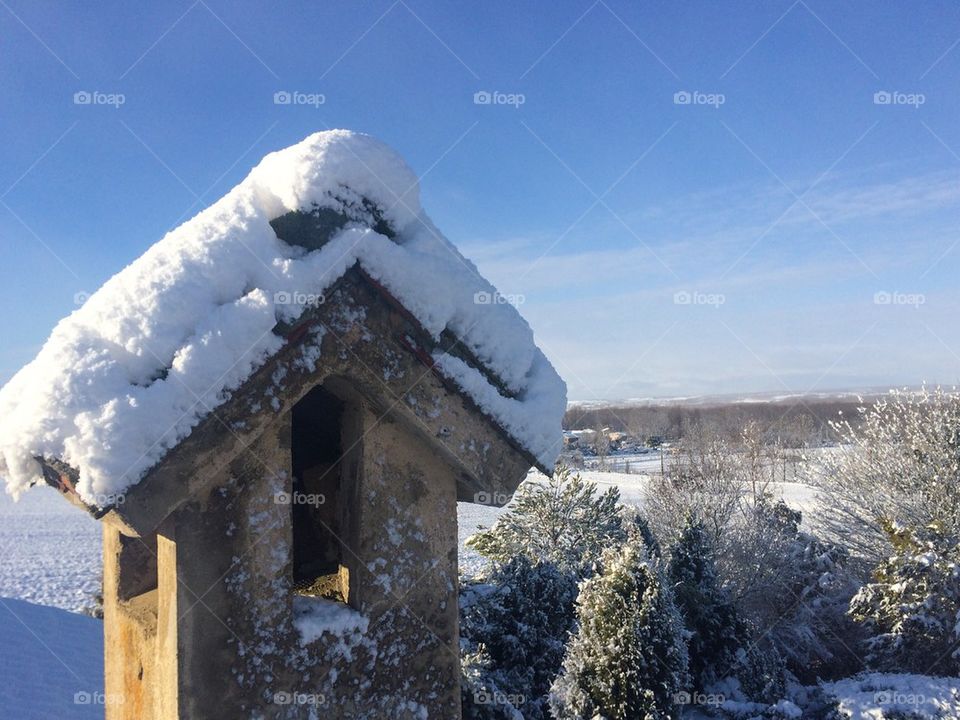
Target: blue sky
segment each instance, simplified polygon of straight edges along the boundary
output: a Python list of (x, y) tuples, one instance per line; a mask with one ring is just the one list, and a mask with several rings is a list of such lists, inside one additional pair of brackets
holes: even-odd
[[(788, 392), (958, 381), (960, 373), (957, 273), (960, 265), (960, 52), (960, 5), (946, 2), (667, 2), (445, 3), (422, 0), (303, 4), (232, 2), (48, 3), (0, 2), (0, 133), (0, 383), (33, 356), (59, 318), (173, 227), (223, 195), (265, 154), (321, 129), (345, 127), (374, 134), (398, 149), (422, 178), (423, 204), (440, 227), (503, 292), (517, 295), (539, 341), (568, 383), (571, 397), (580, 400), (764, 391)], [(275, 104), (277, 92), (323, 95), (323, 104)], [(480, 91), (518, 102), (477, 104)]]

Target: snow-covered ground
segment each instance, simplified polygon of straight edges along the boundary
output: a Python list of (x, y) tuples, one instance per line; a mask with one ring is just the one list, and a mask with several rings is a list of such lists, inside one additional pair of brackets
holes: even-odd
[(11, 720), (96, 720), (104, 717), (104, 703), (112, 699), (104, 696), (102, 661), (103, 645), (102, 622), (91, 617), (8, 598), (0, 598), (0, 717)]
[[(17, 504), (6, 494), (0, 491), (0, 597), (15, 598), (78, 612), (88, 607), (99, 588), (101, 565), (101, 538), (99, 524), (47, 488), (37, 488), (25, 494)], [(465, 539), (482, 527), (490, 527), (505, 509), (470, 503), (458, 503), (458, 520), (461, 572), (474, 575), (483, 565), (482, 559), (464, 545)], [(646, 475), (586, 471), (581, 474), (601, 487), (618, 486), (624, 503), (641, 505), (649, 479)], [(777, 497), (781, 497), (790, 505), (807, 513), (813, 508), (813, 490), (808, 486), (797, 483), (772, 483), (768, 489)]]
[[(98, 720), (103, 719), (105, 704), (116, 700), (104, 694), (102, 675), (103, 638), (101, 621), (78, 614), (8, 598), (0, 598), (0, 698), (0, 717), (21, 720)], [(841, 712), (852, 720), (879, 720), (896, 717), (935, 718), (960, 718), (960, 679), (874, 673), (827, 684), (823, 688), (839, 699)]]
[[(0, 679), (0, 718), (35, 720), (50, 718), (102, 719), (105, 701), (102, 680), (102, 626), (100, 621), (75, 613), (89, 605), (100, 583), (100, 525), (45, 487), (26, 494), (18, 504), (0, 492)], [(854, 720), (877, 720), (898, 711), (926, 718), (960, 718), (960, 679), (873, 674), (829, 684), (824, 688), (841, 699), (841, 709)], [(463, 545), (465, 539), (482, 527), (490, 527), (505, 509), (460, 502), (458, 506), (461, 571), (474, 575), (483, 565), (483, 560)], [(643, 475), (586, 471), (583, 476), (603, 487), (618, 486), (626, 503), (642, 505), (648, 477)], [(773, 483), (769, 490), (804, 512), (812, 510), (813, 488), (797, 483)]]
[(0, 597), (17, 599), (78, 612), (92, 604), (94, 594), (99, 590), (101, 566), (101, 536), (99, 523), (77, 509), (51, 489), (43, 487), (31, 490), (16, 504), (7, 493), (0, 492)]
[(940, 678), (914, 675), (871, 673), (823, 685), (825, 689), (840, 700), (840, 710), (852, 720), (879, 720), (883, 718), (940, 718), (949, 719), (960, 718), (960, 678)]

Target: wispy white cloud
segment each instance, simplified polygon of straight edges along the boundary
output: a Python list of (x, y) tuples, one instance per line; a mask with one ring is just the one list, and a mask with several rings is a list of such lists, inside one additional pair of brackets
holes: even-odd
[[(644, 238), (680, 278), (667, 274), (648, 248), (633, 241), (617, 222), (595, 217), (542, 258), (543, 249), (556, 238), (549, 234), (464, 243), (463, 250), (502, 291), (526, 295), (523, 312), (570, 385), (572, 398), (585, 399), (759, 390), (803, 390), (855, 385), (916, 383), (923, 379), (953, 383), (960, 363), (922, 331), (921, 321), (951, 328), (958, 297), (921, 275), (933, 260), (959, 239), (955, 219), (960, 200), (956, 173), (939, 172), (896, 179), (866, 173), (834, 177), (804, 198), (811, 210), (797, 204), (759, 243), (755, 242), (795, 199), (780, 186), (747, 184), (691, 195), (666, 205), (642, 207), (621, 216), (645, 233)], [(924, 293), (930, 300), (921, 309), (876, 306), (873, 294), (878, 291)], [(674, 303), (674, 293), (682, 290), (723, 295), (721, 307), (695, 307)], [(959, 251), (940, 260), (946, 273), (960, 263)], [(960, 352), (960, 332), (945, 331)], [(729, 274), (730, 263), (753, 247)]]

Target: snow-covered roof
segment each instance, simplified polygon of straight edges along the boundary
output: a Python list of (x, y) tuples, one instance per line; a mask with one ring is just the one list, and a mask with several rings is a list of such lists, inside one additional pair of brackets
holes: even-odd
[[(487, 301), (496, 291), (435, 227), (420, 207), (418, 179), (395, 151), (367, 135), (338, 130), (313, 134), (298, 144), (266, 156), (243, 181), (213, 205), (174, 230), (111, 279), (82, 306), (58, 324), (38, 355), (0, 390), (0, 473), (15, 496), (42, 478), (38, 457), (59, 459), (80, 473), (76, 489), (85, 502), (122, 493), (139, 480), (278, 350), (284, 341), (273, 328), (296, 320), (310, 304), (357, 262), (435, 337), (448, 330), (486, 367), (487, 376), (455, 356), (435, 353), (435, 366), (547, 469), (555, 464), (566, 401), (566, 386), (534, 342), (531, 329), (511, 304)], [(362, 222), (348, 224), (319, 249), (310, 251), (279, 240), (269, 222), (291, 211), (324, 208), (363, 214), (364, 198), (374, 203), (395, 236), (389, 238)], [(502, 383), (504, 393), (489, 382), (489, 371)]]

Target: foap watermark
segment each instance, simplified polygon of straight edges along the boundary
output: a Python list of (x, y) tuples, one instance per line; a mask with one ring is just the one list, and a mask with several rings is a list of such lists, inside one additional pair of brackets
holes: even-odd
[(479, 305), (494, 305), (507, 304), (515, 306), (522, 305), (525, 301), (525, 295), (521, 294), (502, 294), (497, 291), (493, 292), (479, 291), (474, 294), (474, 304)]
[(91, 91), (84, 90), (75, 92), (73, 96), (73, 104), (78, 105), (110, 106), (116, 109), (125, 104), (126, 100), (124, 93), (107, 93), (95, 90)]
[(294, 305), (308, 307), (316, 307), (325, 303), (325, 295), (321, 293), (308, 293), (296, 291), (279, 291), (274, 294), (274, 303), (277, 305)]
[(273, 703), (277, 705), (317, 706), (326, 705), (326, 699), (323, 694), (315, 693), (287, 692), (281, 691), (273, 694)]
[(79, 306), (77, 307), (84, 305), (91, 295), (91, 293), (86, 291), (79, 291), (74, 293), (73, 300), (74, 305)]
[(298, 91), (284, 91), (276, 91), (273, 96), (273, 103), (276, 105), (308, 106), (318, 108), (326, 102), (326, 98), (324, 94), (320, 93), (309, 93)]
[(718, 308), (725, 303), (725, 295), (718, 293), (707, 293), (696, 291), (681, 290), (674, 293), (673, 298), (674, 305), (695, 305), (710, 306)]
[(325, 496), (321, 493), (306, 493), (294, 491), (290, 493), (284, 492), (279, 492), (274, 495), (274, 503), (280, 505), (308, 505), (316, 507), (325, 504)]
[(516, 708), (525, 704), (525, 696), (521, 694), (513, 694), (503, 693), (499, 691), (489, 691), (484, 689), (474, 691), (473, 695), (475, 704), (482, 705), (504, 705), (508, 704)]
[(874, 293), (873, 300), (874, 304), (881, 305), (912, 306), (918, 308), (926, 303), (925, 295), (920, 293), (908, 293), (896, 291), (879, 291)]
[(908, 93), (897, 91), (892, 91), (882, 90), (874, 93), (872, 102), (876, 105), (886, 105), (911, 106), (917, 109), (926, 102), (926, 96), (922, 93)]
[(95, 494), (83, 496), (84, 501), (99, 508), (105, 508), (119, 506), (125, 504), (125, 494), (121, 493), (93, 493)]
[(519, 93), (506, 93), (494, 90), (494, 91), (481, 90), (474, 93), (473, 98), (474, 105), (501, 105), (512, 106), (517, 109), (526, 102), (525, 94)]
[(719, 706), (726, 702), (725, 695), (717, 693), (690, 692), (680, 691), (673, 695), (674, 704), (682, 706), (688, 706), (692, 705), (701, 706)]
[(876, 692), (874, 696), (874, 703), (880, 706), (886, 705), (909, 706), (916, 707), (925, 704), (927, 700), (926, 696), (919, 694), (899, 692), (895, 690), (885, 690)]
[(499, 507), (507, 504), (510, 500), (510, 496), (504, 493), (482, 491), (474, 494), (474, 503), (476, 504), (491, 505)]
[(97, 690), (95, 691), (79, 691), (74, 694), (73, 701), (75, 705), (97, 705), (102, 706), (123, 704), (125, 700), (123, 694), (111, 693), (107, 693)]
[(712, 107), (717, 109), (726, 102), (726, 98), (724, 94), (720, 93), (705, 93), (697, 90), (691, 91), (682, 90), (674, 93), (672, 102), (676, 105), (703, 105)]

